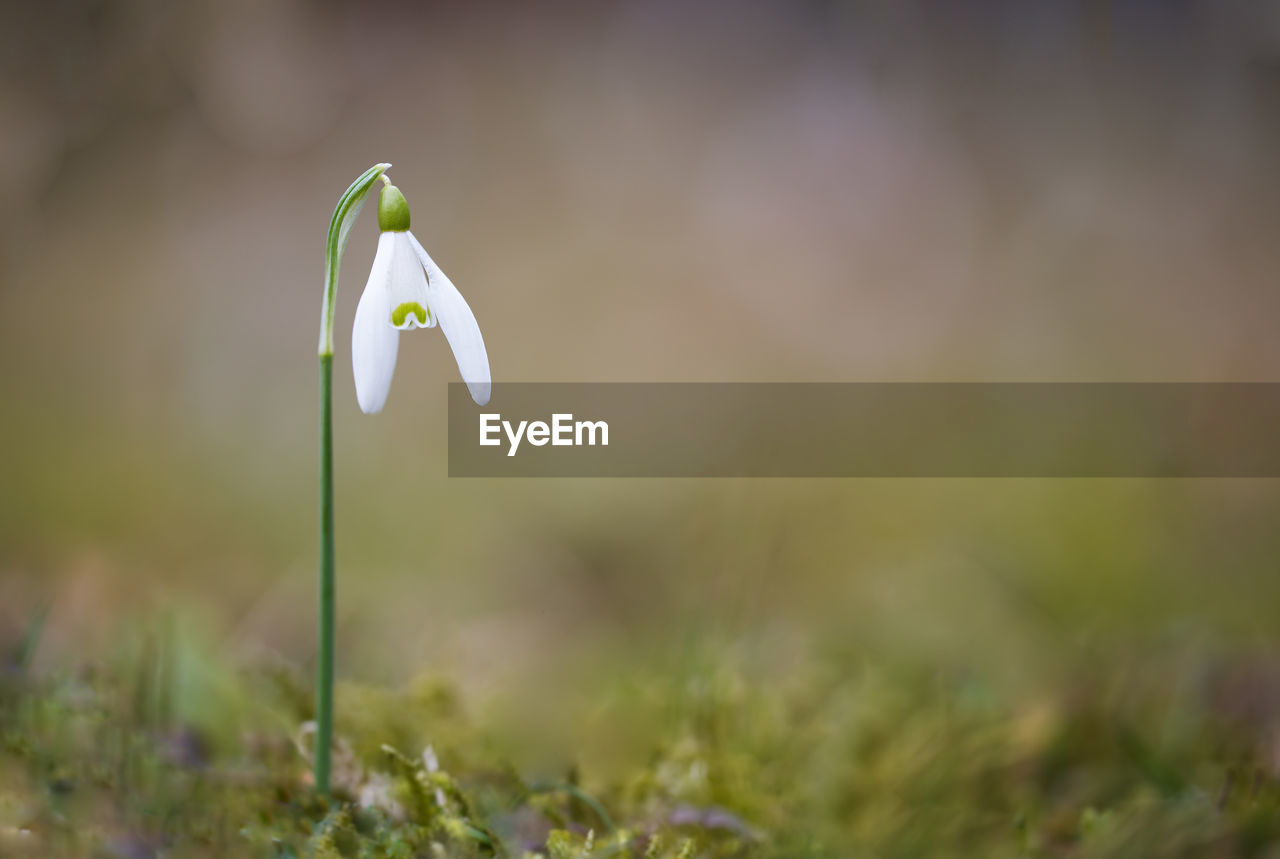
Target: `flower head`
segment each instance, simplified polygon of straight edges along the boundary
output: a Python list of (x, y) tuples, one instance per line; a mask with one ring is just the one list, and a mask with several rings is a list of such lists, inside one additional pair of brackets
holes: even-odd
[(490, 398), (491, 378), (486, 349), (475, 317), (465, 300), (409, 230), (410, 218), (408, 205), (402, 193), (383, 176), (385, 184), (380, 193), (378, 216), (381, 233), (369, 278), (356, 310), (352, 341), (352, 360), (358, 404), (365, 414), (377, 413), (383, 409), (394, 372), (400, 332), (417, 328), (432, 328), (438, 325), (448, 341), (473, 400), (483, 406)]

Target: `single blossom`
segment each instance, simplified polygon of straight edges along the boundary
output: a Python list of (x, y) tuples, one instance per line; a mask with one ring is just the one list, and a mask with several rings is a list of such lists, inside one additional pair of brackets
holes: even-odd
[(490, 399), (491, 379), (486, 347), (474, 315), (462, 296), (409, 230), (409, 208), (401, 191), (384, 179), (378, 206), (380, 236), (371, 272), (355, 314), (352, 342), (352, 361), (358, 404), (366, 415), (382, 411), (395, 369), (400, 331), (439, 326), (449, 343), (461, 374), (475, 403), (485, 405)]

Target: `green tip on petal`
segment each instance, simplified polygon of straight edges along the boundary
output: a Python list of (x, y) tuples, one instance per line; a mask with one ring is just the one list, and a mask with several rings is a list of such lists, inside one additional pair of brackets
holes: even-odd
[(391, 184), (385, 184), (380, 193), (378, 209), (378, 221), (380, 230), (384, 232), (390, 231), (401, 232), (409, 230), (410, 226), (410, 211), (405, 197), (397, 187)]
[(428, 314), (425, 308), (418, 302), (407, 302), (399, 305), (393, 309), (391, 317), (392, 323), (397, 328), (404, 326), (410, 313), (417, 318), (419, 325), (425, 327), (428, 321)]

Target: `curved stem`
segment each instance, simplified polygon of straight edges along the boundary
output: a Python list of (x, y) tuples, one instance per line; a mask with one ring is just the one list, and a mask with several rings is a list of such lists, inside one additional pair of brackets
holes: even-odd
[(319, 348), (320, 379), (319, 540), (319, 650), (317, 662), (316, 727), (314, 771), (317, 792), (329, 794), (333, 724), (333, 695), (335, 639), (335, 602), (336, 580), (334, 546), (333, 433), (332, 414), (333, 319), (340, 265), (351, 226), (359, 212), (368, 191), (391, 164), (379, 163), (368, 169), (344, 193), (335, 208), (329, 230), (326, 251), (325, 280)]
[(322, 311), (319, 351), (319, 356), (332, 355), (332, 335), (334, 310), (336, 299), (338, 276), (342, 254), (345, 250), (351, 227), (363, 204), (365, 196), (375, 183), (392, 164), (380, 163), (372, 166), (357, 178), (342, 196), (334, 210), (329, 229), (326, 251), (325, 274), (325, 287)]

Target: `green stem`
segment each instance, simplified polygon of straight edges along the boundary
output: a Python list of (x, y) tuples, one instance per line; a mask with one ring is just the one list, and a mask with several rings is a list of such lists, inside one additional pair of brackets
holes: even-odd
[(380, 162), (359, 176), (341, 197), (331, 219), (326, 249), (325, 280), (319, 348), (320, 378), (320, 450), (319, 473), (320, 492), (319, 511), (319, 650), (317, 663), (316, 732), (314, 767), (316, 790), (323, 795), (329, 794), (333, 729), (333, 700), (335, 648), (335, 593), (336, 585), (334, 525), (333, 437), (332, 414), (333, 320), (341, 259), (351, 227), (369, 190), (391, 165)]
[(333, 728), (333, 691), (335, 636), (334, 632), (335, 598), (334, 523), (332, 400), (332, 371), (333, 355), (320, 355), (320, 535), (319, 558), (319, 642), (316, 712), (315, 781), (319, 793), (328, 794), (330, 783), (330, 768)]

